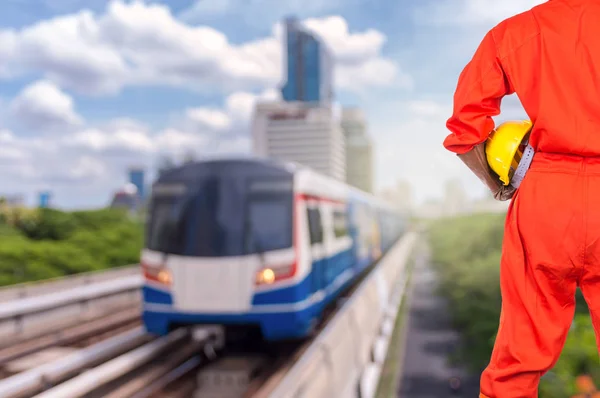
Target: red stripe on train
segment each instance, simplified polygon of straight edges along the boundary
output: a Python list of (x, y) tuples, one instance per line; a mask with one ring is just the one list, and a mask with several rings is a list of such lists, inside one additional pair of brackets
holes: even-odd
[(297, 200), (304, 201), (308, 201), (312, 200), (322, 202), (337, 204), (343, 205), (346, 203), (345, 202), (341, 200), (323, 197), (318, 196), (309, 194), (299, 193), (296, 196)]

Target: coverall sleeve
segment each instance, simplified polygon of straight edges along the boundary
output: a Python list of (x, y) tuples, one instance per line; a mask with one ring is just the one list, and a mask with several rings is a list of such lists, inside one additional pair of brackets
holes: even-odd
[(446, 149), (458, 154), (466, 153), (476, 145), (485, 141), (495, 126), (492, 116), (497, 116), (500, 112), (501, 98), (514, 92), (501, 64), (493, 34), (493, 29), (484, 36), (473, 57), (460, 74), (454, 96), (453, 115), (447, 120), (446, 127), (452, 132), (445, 139), (443, 144)]

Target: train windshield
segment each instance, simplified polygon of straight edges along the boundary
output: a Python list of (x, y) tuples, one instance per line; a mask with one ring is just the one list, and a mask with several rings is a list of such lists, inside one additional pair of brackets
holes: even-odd
[(277, 250), (292, 247), (292, 197), (285, 194), (271, 194), (263, 195), (249, 196), (246, 218), (245, 239), (245, 252), (249, 254)]
[(180, 186), (178, 190), (174, 191), (172, 190), (168, 191), (162, 190), (163, 186), (159, 189), (154, 191), (149, 211), (146, 229), (146, 246), (152, 250), (169, 253), (180, 253), (182, 250), (182, 241), (180, 224), (182, 220), (179, 216), (184, 199), (182, 200), (185, 188)]
[(292, 247), (292, 220), (293, 196), (290, 179), (289, 184), (267, 184), (233, 176), (206, 177), (193, 191), (177, 194), (153, 196), (147, 230), (147, 248), (166, 253), (188, 256), (209, 257), (238, 256)]

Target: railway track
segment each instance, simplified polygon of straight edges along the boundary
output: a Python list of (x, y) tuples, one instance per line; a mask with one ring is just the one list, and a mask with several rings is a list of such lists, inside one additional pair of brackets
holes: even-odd
[[(0, 396), (7, 398), (73, 398), (77, 397), (96, 398), (185, 398), (195, 397), (210, 398), (265, 398), (312, 343), (313, 338), (300, 342), (288, 342), (269, 346), (260, 344), (253, 349), (244, 349), (243, 345), (234, 348), (224, 347), (218, 331), (206, 331), (205, 336), (194, 337), (189, 329), (179, 329), (162, 338), (151, 337), (140, 328), (139, 308), (125, 308), (120, 311), (42, 335), (0, 348), (0, 367), (4, 372), (0, 381)], [(328, 311), (325, 321), (321, 324), (315, 334), (319, 334), (353, 290), (349, 290), (338, 301), (338, 305)], [(41, 355), (51, 349), (55, 355)]]
[[(0, 348), (0, 366), (7, 367), (17, 359), (28, 359), (35, 364), (35, 355), (48, 348), (67, 347), (74, 350), (60, 353), (57, 358), (39, 362), (37, 366), (6, 374), (4, 380), (0, 380), (0, 396), (8, 398), (34, 397), (41, 398), (71, 398), (84, 396), (91, 398), (132, 398), (185, 397), (222, 398), (265, 397), (292, 365), (312, 343), (313, 338), (298, 342), (285, 342), (274, 345), (253, 340), (236, 342), (233, 346), (224, 347), (224, 340), (220, 328), (204, 328), (195, 333), (185, 328), (178, 329), (167, 336), (157, 338), (147, 335), (140, 326), (139, 308), (127, 308), (56, 331), (49, 331), (42, 335)], [(323, 321), (314, 332), (317, 336), (354, 290), (353, 286), (341, 295), (336, 305), (329, 308)]]
[[(258, 345), (255, 349), (226, 347), (222, 355), (211, 362), (199, 357), (193, 357), (167, 373), (150, 388), (130, 397), (141, 398), (188, 398), (192, 397), (205, 398), (267, 398), (288, 371), (313, 343), (315, 338), (327, 325), (372, 270), (378, 265), (377, 261), (363, 272), (362, 276), (352, 285), (342, 292), (336, 301), (326, 309), (322, 320), (315, 330), (312, 337), (303, 341), (287, 342), (262, 346)], [(384, 252), (380, 259), (386, 257)]]
[(54, 355), (60, 355), (81, 348), (85, 347), (141, 325), (139, 306), (128, 305), (120, 307), (112, 307), (101, 313), (88, 314), (85, 318), (67, 322), (42, 331), (36, 334), (5, 340), (0, 344), (0, 380), (25, 370), (46, 360), (51, 360)]

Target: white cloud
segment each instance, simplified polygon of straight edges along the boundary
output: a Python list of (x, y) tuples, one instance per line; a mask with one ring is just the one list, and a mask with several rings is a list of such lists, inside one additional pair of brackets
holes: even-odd
[(77, 132), (66, 134), (59, 138), (47, 136), (32, 138), (21, 138), (7, 130), (0, 130), (0, 166), (4, 172), (3, 190), (33, 193), (40, 189), (51, 188), (59, 197), (68, 193), (87, 200), (62, 198), (72, 203), (77, 202), (81, 205), (106, 205), (110, 200), (111, 193), (126, 181), (126, 169), (132, 165), (143, 165), (147, 168), (151, 177), (160, 157), (165, 154), (177, 162), (182, 160), (187, 153), (192, 152), (199, 156), (228, 153), (247, 153), (250, 147), (248, 137), (236, 137), (213, 140), (210, 135), (169, 128), (153, 132), (141, 123), (128, 119), (117, 119), (99, 126), (88, 126)]
[(145, 131), (120, 128), (112, 131), (106, 131), (90, 128), (76, 133), (70, 136), (64, 138), (64, 143), (69, 146), (76, 146), (97, 152), (116, 151), (123, 152), (152, 153), (155, 149), (155, 145), (149, 136)]
[(321, 36), (330, 48), (334, 50), (336, 57), (340, 62), (350, 64), (361, 63), (364, 59), (368, 59), (378, 57), (387, 38), (380, 32), (373, 29), (369, 29), (364, 32), (355, 33), (351, 33), (346, 20), (340, 16), (331, 16), (324, 18), (311, 18), (304, 21), (304, 25), (310, 30)]
[(15, 138), (13, 133), (11, 131), (4, 129), (0, 129), (0, 143), (9, 143), (13, 141), (14, 141)]
[(103, 177), (107, 175), (107, 168), (104, 162), (101, 161), (101, 160), (88, 155), (78, 157), (73, 166), (68, 172), (70, 177), (76, 179), (83, 179), (94, 180)]
[[(126, 85), (173, 85), (185, 88), (220, 89), (231, 91), (277, 86), (282, 79), (283, 45), (275, 27), (271, 36), (238, 45), (230, 43), (224, 34), (210, 27), (188, 25), (173, 17), (167, 6), (136, 1), (127, 4), (119, 0), (110, 2), (104, 15), (97, 15), (84, 11), (43, 21), (16, 31), (0, 30), (0, 65), (6, 65), (4, 73), (40, 72), (47, 78), (66, 88), (89, 94), (113, 94)], [(325, 41), (332, 46), (339, 65), (337, 82), (341, 88), (358, 90), (371, 85), (389, 84), (399, 76), (402, 83), (406, 79), (393, 61), (380, 57), (385, 36), (372, 28), (364, 32), (350, 32), (346, 22), (342, 17), (335, 16), (323, 19), (310, 19), (306, 22), (311, 28), (321, 33)]]
[(167, 128), (160, 131), (152, 131), (146, 128), (140, 123), (133, 123), (129, 121), (124, 124), (122, 120), (109, 123), (102, 128), (88, 128), (67, 136), (60, 141), (62, 148), (69, 148), (79, 151), (85, 151), (89, 153), (113, 159), (118, 158), (130, 158), (132, 162), (136, 159), (150, 159), (162, 154), (174, 155), (179, 156), (189, 149), (196, 149), (200, 150), (208, 143), (209, 135), (200, 133), (180, 130), (173, 128)]
[(112, 119), (105, 123), (102, 127), (109, 130), (124, 129), (129, 129), (139, 131), (145, 131), (149, 130), (149, 126), (146, 124), (138, 120), (126, 117), (119, 117), (121, 118)]
[(272, 101), (280, 99), (280, 92), (274, 89), (267, 89), (257, 95), (246, 92), (237, 92), (228, 96), (225, 101), (225, 108), (230, 117), (239, 124), (247, 124), (250, 122), (256, 101), (259, 100)]
[(178, 130), (211, 136), (211, 140), (227, 139), (227, 137), (245, 135), (249, 135), (249, 128), (254, 107), (257, 100), (275, 100), (281, 97), (279, 93), (276, 89), (267, 89), (257, 94), (243, 91), (235, 92), (229, 95), (224, 99), (222, 107), (218, 108), (210, 107), (202, 107), (188, 108), (181, 114), (175, 116), (172, 125)]
[(0, 132), (0, 164), (7, 164), (12, 163), (15, 161), (27, 160), (28, 156), (27, 152), (15, 145), (16, 139), (15, 135), (10, 131), (3, 128)]
[(392, 86), (395, 82), (401, 87), (408, 88), (412, 87), (413, 83), (412, 78), (408, 75), (403, 73), (399, 74), (397, 69), (394, 63), (388, 60), (379, 58), (373, 58), (357, 66), (346, 67), (341, 65), (336, 71), (335, 79), (337, 84), (341, 87), (352, 88), (356, 91), (363, 92), (373, 86), (388, 87)]
[[(236, 92), (225, 98), (221, 109), (195, 108), (181, 115), (190, 125), (173, 126), (158, 131), (137, 120), (129, 118), (118, 118), (99, 124), (88, 124), (74, 113), (71, 100), (48, 82), (38, 82), (24, 91), (22, 95), (13, 101), (15, 113), (23, 117), (25, 108), (39, 120), (49, 120), (49, 114), (64, 121), (76, 121), (81, 125), (76, 130), (64, 133), (57, 137), (44, 135), (28, 138), (20, 137), (8, 130), (0, 130), (0, 163), (7, 174), (7, 186), (29, 187), (33, 189), (50, 186), (60, 191), (77, 184), (93, 185), (97, 191), (101, 186), (109, 193), (121, 183), (115, 183), (115, 178), (132, 164), (140, 164), (152, 168), (163, 154), (179, 161), (187, 154), (193, 152), (200, 156), (229, 153), (247, 153), (250, 149), (248, 123), (255, 101), (259, 98), (277, 98), (277, 91), (270, 89), (257, 94), (246, 92)], [(46, 100), (37, 103), (30, 98)], [(61, 113), (47, 104), (53, 104)]]
[(57, 82), (64, 87), (92, 93), (103, 92), (113, 92), (120, 87), (128, 71), (126, 63), (122, 56), (111, 44), (106, 41), (106, 33), (101, 28), (96, 17), (87, 10), (74, 14), (55, 18), (39, 22), (34, 25), (25, 28), (17, 33), (14, 46), (19, 51), (14, 51), (9, 63), (13, 68), (13, 73), (20, 69), (27, 71), (41, 71), (49, 78)]
[(167, 128), (167, 129), (160, 131), (155, 138), (156, 148), (157, 151), (165, 152), (176, 157), (182, 157), (189, 149), (195, 152), (203, 150), (209, 142), (209, 136), (179, 130), (172, 128)]
[(42, 80), (33, 83), (25, 87), (17, 97), (10, 103), (10, 111), (13, 117), (23, 124), (31, 128), (41, 130), (46, 130), (56, 128), (69, 128), (75, 126), (81, 125), (83, 119), (74, 111), (74, 104), (72, 98), (68, 95), (60, 90), (54, 83)]
[(191, 121), (207, 127), (213, 130), (223, 130), (228, 129), (231, 125), (231, 120), (229, 116), (224, 112), (220, 110), (207, 108), (188, 108), (186, 111), (186, 117)]

